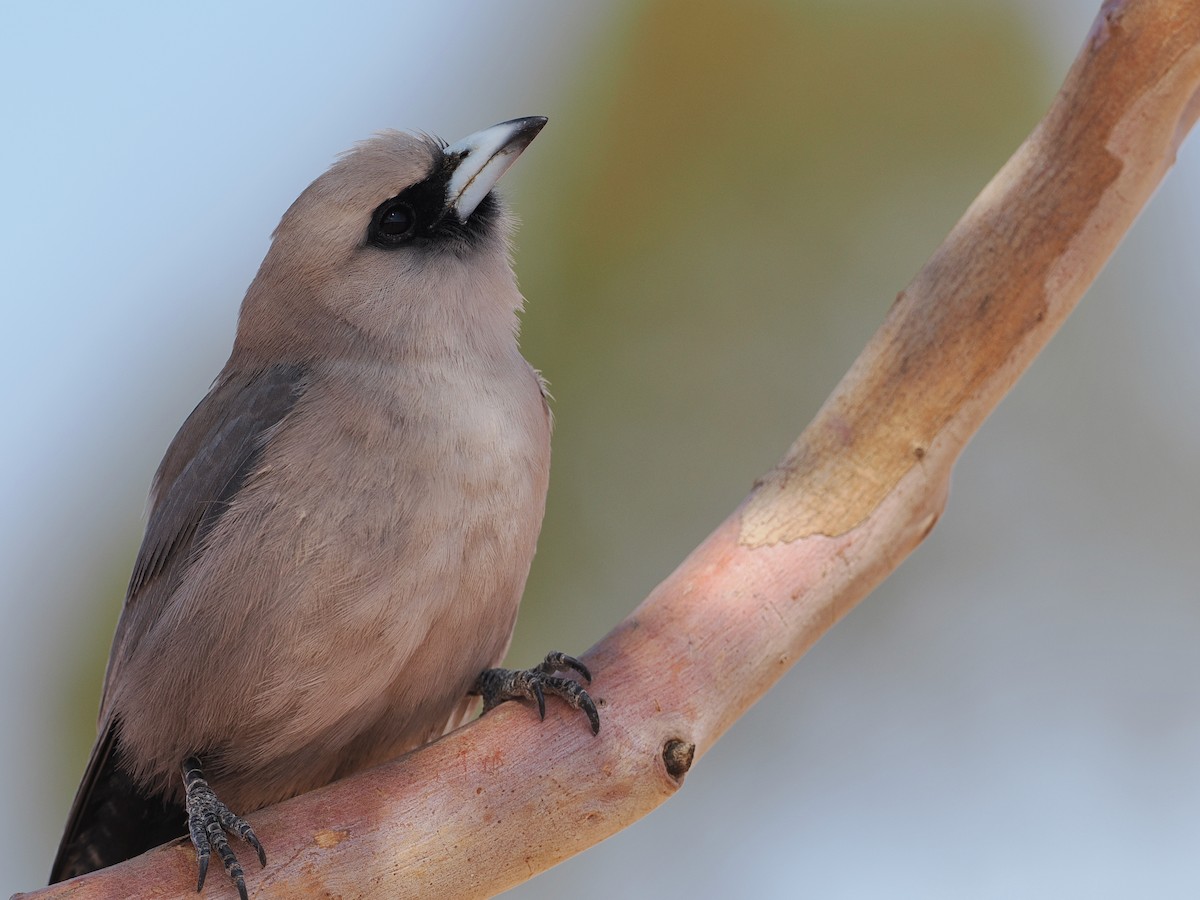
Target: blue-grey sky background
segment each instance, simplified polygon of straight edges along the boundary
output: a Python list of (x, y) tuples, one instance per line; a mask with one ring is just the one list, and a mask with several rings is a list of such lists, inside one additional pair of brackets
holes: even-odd
[[(922, 14), (1007, 23), (1014, 60), (972, 101), (982, 109), (1005, 102), (1011, 70), (1030, 72), (1005, 145), (926, 168), (919, 158), (872, 196), (832, 251), (842, 265), (806, 280), (800, 232), (825, 230), (822, 218), (778, 233), (780, 253), (798, 257), (800, 277), (701, 303), (668, 262), (700, 274), (715, 256), (682, 240), (614, 247), (611, 257), (573, 262), (581, 297), (612, 301), (620, 321), (577, 315), (570, 287), (538, 295), (536, 286), (557, 284), (535, 257), (560, 248), (545, 235), (593, 210), (551, 211), (556, 196), (644, 136), (617, 130), (596, 140), (595, 123), (620, 120), (610, 87), (626, 73), (653, 3), (393, 4), (364, 11), (333, 3), (7, 4), (0, 12), (0, 94), (7, 215), (0, 222), (6, 288), (0, 342), (0, 614), (0, 722), (0, 891), (29, 890), (43, 883), (79, 773), (122, 582), (135, 553), (146, 487), (165, 446), (228, 354), (238, 305), (282, 210), (343, 148), (385, 126), (427, 130), (451, 139), (514, 115), (547, 114), (552, 123), (505, 183), (527, 226), (518, 239), (532, 357), (556, 386), (560, 427), (547, 536), (531, 584), (563, 602), (535, 598), (536, 622), (522, 617), (516, 648), (581, 650), (619, 620), (781, 453), (832, 384), (938, 238), (1047, 106), (1099, 4), (1079, 0), (918, 4)], [(1161, 190), (1079, 310), (974, 441), (958, 467), (948, 512), (924, 548), (808, 655), (691, 773), (681, 794), (635, 827), (513, 892), (513, 896), (1193, 897), (1200, 893), (1200, 653), (1200, 554), (1196, 554), (1200, 311), (1200, 161), (1193, 137)], [(903, 5), (890, 0), (786, 4), (804, 10), (811, 38), (873, 30)], [(665, 190), (636, 196), (600, 229), (634, 232), (642, 215), (683, 236), (700, 219)], [(835, 102), (797, 127), (788, 103), (762, 109), (761, 132), (737, 136), (750, 149), (784, 131), (823, 141), (830, 123), (860, 114)], [(733, 284), (764, 241), (735, 221), (712, 283)], [(756, 399), (793, 398), (768, 424), (729, 420)], [(768, 293), (811, 308), (794, 343)], [(956, 133), (960, 120), (933, 110), (911, 128)], [(580, 559), (558, 535), (570, 531), (587, 544), (582, 577), (558, 577)], [(729, 180), (748, 186), (750, 154), (728, 157)], [(688, 155), (668, 140), (634, 150), (659, 160)], [(867, 169), (889, 156), (887, 139), (858, 150)], [(708, 443), (714, 456), (675, 464), (677, 448)], [(637, 90), (670, 106), (672, 87), (648, 79)], [(634, 309), (615, 306), (638, 284), (656, 286)], [(798, 97), (833, 90), (815, 80), (793, 86)], [(797, 166), (824, 165), (797, 139)], [(878, 89), (900, 93), (906, 69)], [(606, 478), (632, 487), (622, 501)], [(727, 386), (729, 408), (707, 390)]]

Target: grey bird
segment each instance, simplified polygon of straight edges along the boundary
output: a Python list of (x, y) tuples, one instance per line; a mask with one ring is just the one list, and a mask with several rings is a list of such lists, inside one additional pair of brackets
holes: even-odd
[(492, 187), (547, 122), (534, 116), (501, 123), (449, 146), (431, 137), (389, 131), (357, 145), (307, 188), (285, 213), (243, 302), (231, 357), (167, 450), (150, 490), (148, 522), (115, 634), (101, 701), (98, 735), (53, 867), (51, 883), (112, 864), (189, 833), (198, 854), (200, 890), (213, 851), (245, 899), (245, 876), (226, 835), (246, 839), (265, 865), (264, 850), (242, 815), (398, 756), (460, 724), (482, 695), (484, 711), (506, 700), (560, 697), (600, 728), (595, 705), (578, 682), (555, 672), (591, 677), (581, 662), (556, 652), (531, 670), (501, 670), (542, 522), (549, 472), (551, 422), (544, 383), (518, 349), (518, 314), (523, 304), (510, 263), (511, 219)]

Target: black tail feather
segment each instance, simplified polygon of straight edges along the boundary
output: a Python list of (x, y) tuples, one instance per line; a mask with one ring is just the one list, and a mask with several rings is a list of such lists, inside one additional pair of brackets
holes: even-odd
[(160, 797), (147, 795), (119, 765), (120, 753), (118, 730), (114, 723), (109, 725), (95, 747), (72, 807), (51, 873), (49, 883), (54, 884), (131, 858), (159, 845), (187, 834), (186, 814), (182, 804), (168, 802)]

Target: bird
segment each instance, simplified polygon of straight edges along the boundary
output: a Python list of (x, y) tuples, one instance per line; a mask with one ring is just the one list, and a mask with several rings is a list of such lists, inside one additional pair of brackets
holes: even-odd
[(548, 484), (552, 422), (546, 383), (518, 349), (519, 316), (524, 304), (511, 263), (512, 216), (493, 187), (548, 121), (538, 116), (508, 120), (450, 144), (426, 134), (386, 130), (356, 145), (307, 187), (286, 211), (242, 303), (230, 358), (168, 448), (150, 488), (147, 523), (116, 629), (101, 696), (97, 736), (51, 871), (51, 884), (114, 864), (174, 838), (190, 836), (197, 855), (199, 891), (214, 852), (245, 900), (245, 873), (229, 841), (243, 839), (266, 865), (265, 850), (243, 815), (399, 756), (461, 724), (481, 702), (484, 712), (510, 699), (534, 702), (544, 718), (546, 695), (559, 697), (600, 730), (596, 707), (583, 685), (592, 675), (579, 660), (555, 651), (530, 669), (501, 669), (541, 527)]

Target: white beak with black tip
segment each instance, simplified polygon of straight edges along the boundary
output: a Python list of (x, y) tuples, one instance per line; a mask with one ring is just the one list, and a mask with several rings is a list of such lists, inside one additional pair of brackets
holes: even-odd
[(547, 123), (548, 119), (539, 115), (510, 120), (476, 132), (446, 148), (444, 152), (448, 160), (459, 160), (447, 183), (447, 207), (453, 210), (460, 222), (465, 222), (507, 170)]

